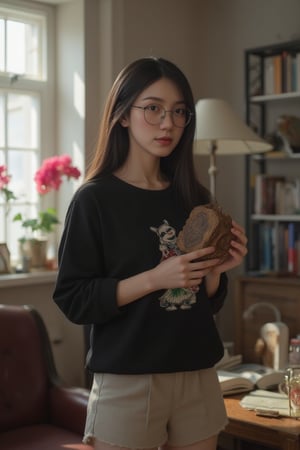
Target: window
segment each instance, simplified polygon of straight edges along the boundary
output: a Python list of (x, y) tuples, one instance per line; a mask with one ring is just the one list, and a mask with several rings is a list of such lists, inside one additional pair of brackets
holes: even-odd
[[(52, 113), (47, 102), (51, 95), (51, 73), (50, 69), (53, 65), (49, 59), (49, 46), (51, 49), (51, 31), (53, 18), (50, 13), (52, 8), (45, 6), (40, 6), (38, 10), (29, 2), (15, 2), (14, 6), (0, 0), (0, 165), (6, 164), (11, 181), (7, 187), (16, 195), (17, 199), (6, 204), (4, 196), (0, 196), (0, 242), (6, 242), (11, 253), (12, 260), (18, 260), (18, 240), (23, 234), (20, 222), (13, 222), (13, 217), (19, 212), (25, 217), (37, 216), (37, 212), (40, 207), (40, 198), (36, 192), (33, 180), (34, 174), (43, 158), (50, 155), (47, 149), (54, 148), (53, 143), (47, 142), (42, 132), (45, 123), (54, 123), (48, 118)], [(48, 129), (47, 136), (53, 134)]]
[(1, 38), (0, 49), (0, 68), (1, 72), (7, 73), (24, 75), (26, 77), (38, 79), (45, 79), (45, 71), (43, 67), (43, 42), (46, 28), (45, 25), (46, 20), (44, 16), (31, 13), (21, 12), (3, 7), (0, 2), (0, 34)]

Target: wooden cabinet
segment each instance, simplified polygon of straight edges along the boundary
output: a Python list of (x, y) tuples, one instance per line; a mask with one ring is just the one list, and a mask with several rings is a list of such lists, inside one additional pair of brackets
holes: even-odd
[[(236, 280), (235, 289), (235, 315), (234, 319), (235, 337), (235, 352), (243, 354), (243, 362), (260, 362), (255, 352), (255, 345), (260, 333), (260, 329), (263, 324), (267, 322), (275, 322), (276, 318), (275, 314), (271, 307), (263, 306), (264, 302), (275, 306), (279, 311), (281, 315), (281, 321), (288, 325), (290, 338), (300, 334), (300, 279), (291, 277), (290, 278), (258, 277), (241, 277)], [(255, 308), (249, 316), (245, 318), (245, 313), (251, 306), (260, 303), (261, 306)]]
[(64, 316), (52, 299), (52, 295), (56, 276), (56, 272), (37, 272), (37, 273), (10, 275), (0, 275), (0, 304), (7, 304), (16, 305), (29, 304), (36, 308), (41, 315), (46, 325), (49, 335), (56, 365), (59, 374), (63, 380), (67, 385), (80, 386), (85, 386), (85, 381), (84, 360), (85, 356), (84, 343), (84, 335), (82, 327), (71, 323)]

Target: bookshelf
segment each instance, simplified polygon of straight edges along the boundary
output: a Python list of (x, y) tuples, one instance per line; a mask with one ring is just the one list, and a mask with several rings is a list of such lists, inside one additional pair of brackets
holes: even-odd
[(300, 276), (300, 147), (291, 146), (282, 134), (278, 134), (279, 125), (279, 118), (283, 116), (292, 116), (300, 118), (300, 39), (281, 43), (249, 49), (245, 50), (245, 85), (246, 107), (246, 121), (258, 134), (272, 142), (274, 146), (274, 151), (260, 155), (251, 155), (246, 157), (246, 226), (249, 239), (249, 251), (246, 263), (246, 271), (248, 275)]

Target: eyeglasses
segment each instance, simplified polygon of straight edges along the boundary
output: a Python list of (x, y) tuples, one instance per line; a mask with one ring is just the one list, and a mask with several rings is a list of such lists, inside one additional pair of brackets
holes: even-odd
[(166, 116), (166, 112), (170, 112), (173, 124), (177, 127), (182, 128), (186, 127), (190, 123), (193, 113), (187, 108), (183, 107), (179, 107), (172, 110), (167, 110), (161, 106), (156, 104), (151, 104), (143, 107), (134, 105), (133, 104), (132, 108), (136, 108), (144, 111), (144, 117), (146, 122), (151, 125), (157, 125), (163, 122)]

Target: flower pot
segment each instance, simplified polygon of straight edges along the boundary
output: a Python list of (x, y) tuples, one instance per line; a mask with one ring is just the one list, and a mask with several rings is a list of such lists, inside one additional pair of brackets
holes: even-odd
[(34, 239), (27, 239), (20, 243), (20, 248), (22, 260), (26, 259), (29, 263), (30, 268), (41, 268), (46, 267), (47, 255), (47, 247), (48, 239), (38, 239), (32, 238)]

